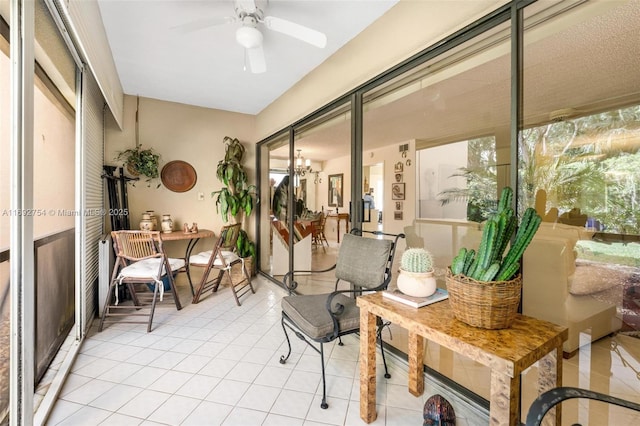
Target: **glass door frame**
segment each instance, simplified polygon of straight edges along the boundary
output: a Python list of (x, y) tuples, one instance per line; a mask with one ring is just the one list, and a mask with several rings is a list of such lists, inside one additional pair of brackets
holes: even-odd
[[(348, 102), (351, 102), (351, 196), (350, 203), (351, 207), (350, 224), (351, 229), (361, 227), (364, 219), (364, 215), (360, 192), (362, 187), (363, 171), (363, 107), (367, 93), (417, 67), (505, 22), (511, 21), (511, 156), (512, 164), (509, 182), (512, 187), (517, 188), (517, 171), (518, 167), (517, 148), (518, 135), (521, 129), (522, 99), (522, 69), (523, 9), (537, 0), (513, 0), (465, 27), (396, 65), (315, 111), (257, 143), (256, 154), (257, 185), (261, 188), (262, 171), (261, 147), (288, 131), (289, 133), (289, 160), (292, 165), (295, 160), (294, 134), (296, 130), (334, 109)], [(289, 221), (293, 224), (293, 200), (289, 199)], [(290, 267), (293, 265), (293, 255), (290, 251), (289, 256)], [(293, 179), (290, 179), (290, 191), (294, 190)], [(264, 274), (268, 278), (276, 281), (271, 276)], [(260, 210), (257, 223), (260, 223)], [(293, 237), (290, 232), (290, 244)], [(258, 241), (258, 257), (260, 244)]]

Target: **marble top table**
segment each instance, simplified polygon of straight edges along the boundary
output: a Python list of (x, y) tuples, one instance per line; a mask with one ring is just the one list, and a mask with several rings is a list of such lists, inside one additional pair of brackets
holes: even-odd
[[(491, 369), (490, 408), (490, 425), (520, 425), (520, 375), (527, 368), (539, 360), (538, 393), (560, 386), (562, 381), (562, 345), (568, 336), (568, 329), (551, 323), (518, 314), (510, 328), (501, 330), (487, 330), (470, 326), (456, 319), (447, 300), (417, 309), (386, 299), (378, 292), (359, 297), (356, 304), (360, 307), (360, 417), (369, 424), (376, 419), (376, 316), (382, 317), (403, 328), (408, 329), (409, 392), (416, 396), (422, 395), (424, 388), (423, 359), (425, 338), (481, 364)], [(560, 406), (549, 412), (545, 418), (545, 424), (561, 425)]]

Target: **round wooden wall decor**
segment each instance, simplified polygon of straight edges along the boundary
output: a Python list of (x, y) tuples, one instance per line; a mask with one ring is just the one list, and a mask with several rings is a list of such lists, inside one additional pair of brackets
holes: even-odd
[(174, 192), (185, 192), (193, 188), (197, 180), (197, 175), (195, 169), (188, 163), (184, 161), (176, 160), (168, 163), (162, 168), (161, 175), (161, 180), (165, 187)]

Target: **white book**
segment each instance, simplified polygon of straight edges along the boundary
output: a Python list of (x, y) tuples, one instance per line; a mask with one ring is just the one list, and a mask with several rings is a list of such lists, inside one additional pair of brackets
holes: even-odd
[(391, 290), (385, 290), (382, 292), (383, 296), (390, 299), (413, 307), (418, 308), (434, 303), (444, 300), (448, 298), (448, 293), (446, 289), (437, 288), (435, 293), (426, 297), (415, 297), (404, 294), (399, 289)]

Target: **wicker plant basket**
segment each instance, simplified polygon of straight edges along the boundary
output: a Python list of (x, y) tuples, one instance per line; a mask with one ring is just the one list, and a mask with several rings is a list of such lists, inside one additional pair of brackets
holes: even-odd
[(453, 275), (448, 267), (446, 278), (446, 282), (451, 307), (456, 318), (469, 325), (486, 329), (502, 329), (510, 327), (516, 315), (521, 298), (522, 279), (520, 274), (510, 281), (496, 281), (488, 282), (478, 281), (463, 275)]

